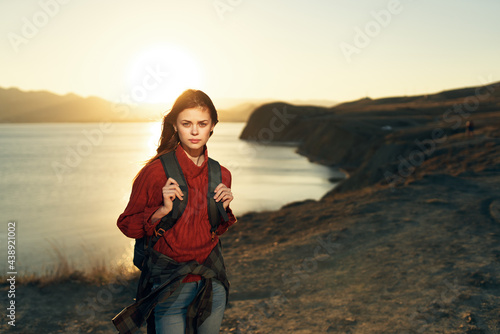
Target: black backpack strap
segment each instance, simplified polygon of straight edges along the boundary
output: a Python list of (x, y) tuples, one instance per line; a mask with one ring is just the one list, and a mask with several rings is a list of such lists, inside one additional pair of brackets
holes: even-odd
[(175, 155), (175, 151), (168, 152), (170, 153), (165, 154), (160, 157), (164, 170), (168, 178), (173, 178), (178, 183), (181, 190), (183, 194), (183, 200), (181, 201), (176, 197), (173, 202), (172, 217), (175, 220), (179, 218), (182, 214), (187, 206), (188, 196), (188, 187), (180, 166)]
[(212, 235), (214, 235), (220, 223), (220, 216), (225, 222), (229, 221), (228, 216), (223, 206), (222, 201), (216, 202), (213, 197), (215, 194), (215, 188), (222, 182), (221, 169), (220, 164), (216, 161), (210, 158), (208, 160), (208, 189), (207, 196), (208, 214), (211, 226)]
[(163, 235), (163, 234), (174, 226), (177, 220), (182, 214), (186, 208), (188, 197), (188, 189), (187, 184), (179, 164), (175, 155), (175, 151), (172, 151), (161, 156), (160, 157), (167, 178), (172, 178), (177, 181), (184, 196), (182, 201), (176, 197), (173, 201), (173, 208), (167, 215), (162, 218), (155, 228), (154, 235), (149, 239), (148, 247), (152, 249), (152, 248)]

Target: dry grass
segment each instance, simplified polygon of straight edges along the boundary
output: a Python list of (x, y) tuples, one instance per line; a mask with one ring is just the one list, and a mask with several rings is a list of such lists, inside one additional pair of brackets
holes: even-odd
[[(90, 255), (90, 252), (82, 245), (83, 252), (87, 254), (86, 258), (90, 261), (90, 266), (84, 269), (80, 266), (69, 261), (67, 257), (55, 243), (49, 241), (51, 248), (57, 259), (57, 265), (53, 267), (40, 272), (20, 273), (16, 278), (16, 283), (24, 285), (33, 285), (41, 287), (69, 282), (86, 284), (98, 286), (115, 282), (118, 277), (128, 279), (133, 279), (139, 275), (139, 271), (132, 265), (132, 260), (130, 260), (130, 264), (122, 263), (111, 265), (94, 255)], [(5, 283), (7, 276), (2, 274), (0, 280)]]

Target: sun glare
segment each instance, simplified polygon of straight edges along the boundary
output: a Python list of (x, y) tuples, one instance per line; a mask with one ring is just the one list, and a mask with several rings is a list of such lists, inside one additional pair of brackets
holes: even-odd
[(149, 156), (153, 156), (156, 154), (156, 150), (158, 146), (158, 144), (162, 129), (162, 123), (161, 121), (159, 122), (154, 122), (150, 123), (149, 132), (150, 132), (150, 136), (148, 140), (148, 144)]
[(185, 90), (189, 88), (199, 88), (202, 84), (202, 76), (200, 68), (194, 57), (189, 53), (175, 46), (161, 44), (163, 45), (154, 45), (140, 51), (132, 60), (128, 70), (127, 83), (130, 92), (131, 100), (135, 103), (171, 103)]

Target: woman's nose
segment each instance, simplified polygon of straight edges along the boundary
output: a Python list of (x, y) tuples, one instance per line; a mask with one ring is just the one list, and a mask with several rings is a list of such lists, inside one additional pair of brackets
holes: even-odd
[(191, 132), (193, 135), (198, 134), (198, 127), (197, 125), (193, 125), (191, 131)]

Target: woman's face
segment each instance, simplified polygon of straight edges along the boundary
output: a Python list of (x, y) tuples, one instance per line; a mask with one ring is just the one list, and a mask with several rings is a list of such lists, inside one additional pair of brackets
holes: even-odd
[(208, 109), (196, 107), (198, 108), (193, 108), (185, 109), (178, 115), (175, 128), (178, 133), (181, 144), (185, 151), (192, 156), (200, 155), (205, 144), (206, 144), (215, 125), (212, 121)]

